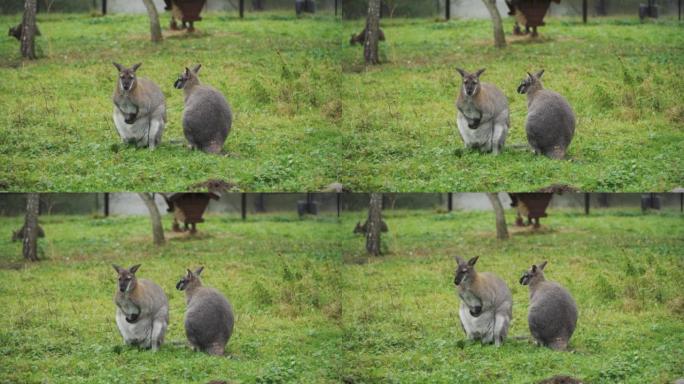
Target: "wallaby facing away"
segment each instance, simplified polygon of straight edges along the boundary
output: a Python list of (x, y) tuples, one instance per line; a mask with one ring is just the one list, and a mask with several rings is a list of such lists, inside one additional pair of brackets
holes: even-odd
[(573, 138), (575, 130), (575, 115), (570, 105), (564, 97), (555, 92), (544, 89), (541, 79), (545, 70), (541, 71), (533, 75), (529, 73), (527, 77), (523, 79), (517, 91), (521, 94), (527, 94), (528, 104), (528, 112), (526, 122), (526, 132), (529, 143), (536, 154), (543, 154), (549, 158), (558, 159), (564, 158)]
[(545, 280), (543, 270), (548, 262), (545, 261), (538, 266), (534, 265), (524, 273), (520, 280), (521, 285), (529, 285), (530, 303), (528, 314), (529, 328), (537, 343), (551, 348), (555, 350), (565, 350), (575, 329), (578, 315), (576, 303), (568, 291), (558, 283)]
[(486, 69), (481, 69), (472, 74), (458, 68), (458, 72), (462, 75), (462, 86), (456, 103), (457, 111), (457, 124), (466, 148), (474, 148), (484, 152), (491, 152), (498, 155), (502, 150), (508, 133), (510, 122), (508, 102), (506, 97), (496, 86), (486, 83), (481, 83), (479, 78)]
[(113, 63), (120, 73), (113, 96), (114, 109), (113, 114), (114, 123), (122, 140), (127, 143), (133, 143), (140, 147), (147, 147), (153, 149), (160, 144), (166, 121), (166, 107), (163, 93), (155, 83), (147, 79), (137, 77), (136, 72), (142, 63), (135, 64), (130, 68), (126, 68), (120, 64)]
[[(367, 231), (368, 225), (368, 220), (366, 220), (363, 224), (363, 225), (359, 222), (358, 221), (356, 225), (353, 232), (355, 234), (360, 234), (365, 235)], [(387, 223), (383, 220), (381, 218), (381, 232), (384, 233), (388, 232), (388, 227)]]
[(217, 90), (209, 86), (201, 85), (198, 76), (201, 65), (196, 65), (191, 72), (187, 67), (174, 84), (175, 88), (184, 90), (185, 98), (185, 106), (183, 116), (183, 127), (185, 136), (192, 149), (196, 148), (208, 153), (220, 153), (231, 128), (233, 118), (231, 108), (223, 95)]
[(186, 335), (193, 349), (204, 351), (212, 355), (224, 355), (225, 347), (232, 334), (234, 325), (234, 316), (232, 306), (220, 292), (212, 288), (202, 286), (200, 277), (203, 267), (199, 267), (194, 273), (188, 269), (187, 274), (175, 285), (178, 290), (185, 291), (187, 304), (185, 319)]
[(458, 288), (458, 294), (461, 300), (459, 315), (462, 327), (470, 340), (480, 340), (484, 345), (494, 342), (496, 346), (500, 346), (506, 339), (512, 316), (512, 295), (505, 282), (495, 275), (489, 272), (477, 273), (474, 266), (479, 257), (475, 257), (466, 262), (456, 255), (457, 266), (454, 283)]
[[(12, 242), (14, 242), (19, 241), (24, 239), (26, 230), (26, 225), (24, 224), (19, 230), (13, 231), (12, 232), (12, 239), (11, 237)], [(37, 238), (43, 238), (45, 237), (45, 233), (43, 229), (40, 225), (37, 225)]]
[(540, 381), (538, 384), (582, 384), (584, 383), (580, 380), (569, 376), (554, 376), (554, 377)]
[[(362, 45), (365, 43), (367, 32), (367, 27), (363, 27), (365, 28), (358, 34), (352, 34), (350, 40), (350, 45), (353, 45), (358, 44)], [(384, 41), (386, 40), (385, 35), (382, 29), (378, 29), (379, 34), (378, 39), (380, 41)]]
[(149, 280), (139, 279), (135, 276), (140, 264), (125, 269), (117, 265), (112, 265), (118, 274), (118, 288), (113, 300), (117, 306), (116, 315), (116, 323), (126, 344), (158, 350), (164, 340), (164, 336), (168, 325), (168, 300), (162, 289), (157, 285)]

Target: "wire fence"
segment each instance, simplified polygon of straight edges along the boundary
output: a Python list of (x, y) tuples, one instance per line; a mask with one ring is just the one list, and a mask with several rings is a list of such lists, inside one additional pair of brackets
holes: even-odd
[[(243, 211), (247, 215), (263, 213), (297, 213), (329, 215), (351, 211), (366, 212), (370, 194), (360, 193), (245, 193), (225, 193), (217, 200), (212, 200), (208, 208), (208, 212), (241, 215)], [(91, 215), (147, 215), (147, 209), (140, 198), (135, 193), (94, 193), (72, 194), (51, 193), (40, 195), (40, 210), (42, 215), (58, 214)], [(684, 212), (684, 193), (645, 194), (633, 193), (564, 193), (553, 195), (549, 209), (566, 209), (582, 211), (608, 208), (638, 210), (644, 208)], [(492, 209), (488, 199), (484, 193), (385, 193), (383, 197), (383, 209), (388, 210), (432, 210), (440, 212), (457, 211), (487, 211)], [(25, 213), (26, 194), (0, 194), (0, 216), (21, 216)], [(165, 212), (167, 207), (165, 199), (157, 193), (156, 201), (161, 212)], [(509, 194), (501, 193), (499, 196), (504, 207), (510, 207), (511, 200)]]

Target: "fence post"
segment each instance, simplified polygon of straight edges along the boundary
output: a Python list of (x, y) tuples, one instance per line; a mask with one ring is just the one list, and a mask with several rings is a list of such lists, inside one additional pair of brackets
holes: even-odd
[(102, 14), (105, 15), (107, 14), (107, 0), (102, 0)]
[(450, 0), (446, 0), (445, 5), (445, 17), (447, 21), (450, 20), (450, 16), (451, 2)]
[(335, 0), (334, 4), (335, 8), (335, 16), (338, 16), (338, 0)]
[(109, 216), (110, 212), (110, 194), (108, 193), (104, 193), (104, 216), (107, 217)]
[(583, 23), (585, 24), (587, 23), (588, 13), (588, 0), (583, 0), (582, 8), (583, 16)]
[[(338, 219), (340, 217), (341, 199), (341, 193), (337, 192), (339, 193), (336, 193), (336, 197), (337, 211), (337, 215)], [(683, 195), (684, 197), (684, 194)]]
[(246, 207), (246, 193), (242, 193), (241, 196), (241, 216), (242, 220), (246, 220), (246, 214), (247, 216)]
[(448, 212), (452, 212), (453, 208), (453, 193), (449, 192), (447, 195), (448, 202)]
[(682, 0), (679, 0), (678, 3), (678, 20), (681, 21), (682, 5)]
[(585, 215), (589, 215), (590, 213), (590, 195), (589, 193), (585, 193)]
[(244, 0), (240, 0), (239, 3), (239, 16), (242, 20), (244, 17)]

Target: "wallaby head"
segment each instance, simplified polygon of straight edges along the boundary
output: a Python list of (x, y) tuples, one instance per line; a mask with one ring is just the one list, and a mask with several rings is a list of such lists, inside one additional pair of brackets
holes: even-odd
[(526, 94), (530, 92), (530, 90), (534, 90), (543, 89), (542, 77), (544, 73), (544, 68), (535, 74), (532, 74), (528, 72), (528, 76), (522, 80), (517, 90), (518, 94)]
[(361, 233), (365, 233), (365, 229), (363, 227), (360, 222), (357, 222), (353, 232), (355, 234)]
[(192, 70), (186, 67), (184, 72), (181, 73), (178, 78), (174, 84), (175, 89), (183, 89), (191, 85), (195, 85), (199, 83), (198, 73), (201, 68), (201, 64), (197, 64)]
[(528, 271), (524, 272), (520, 280), (520, 285), (529, 285), (537, 283), (545, 280), (543, 271), (548, 261), (544, 261), (544, 262), (538, 265), (532, 265)]
[(119, 73), (119, 84), (120, 90), (126, 92), (130, 91), (134, 89), (136, 85), (136, 72), (138, 68), (143, 64), (141, 63), (134, 64), (131, 68), (127, 68), (120, 64), (113, 61), (113, 65), (118, 69)]
[(472, 74), (460, 68), (457, 68), (457, 71), (462, 75), (463, 93), (467, 96), (474, 96), (479, 92), (480, 88), (480, 75), (485, 72), (484, 68), (479, 70)]
[(193, 272), (189, 269), (187, 269), (187, 274), (179, 280), (176, 285), (176, 289), (183, 291), (192, 288), (196, 287), (201, 285), (200, 275), (204, 268), (201, 266)]
[(458, 286), (459, 285), (467, 281), (472, 281), (476, 273), (474, 266), (478, 260), (479, 256), (474, 257), (467, 261), (467, 262), (458, 256), (454, 256), (458, 265), (456, 269), (455, 274), (454, 284)]
[(124, 293), (128, 293), (134, 290), (137, 284), (137, 279), (135, 275), (140, 266), (140, 264), (135, 265), (128, 269), (119, 266), (114, 264), (113, 267), (118, 273), (118, 287), (120, 292)]

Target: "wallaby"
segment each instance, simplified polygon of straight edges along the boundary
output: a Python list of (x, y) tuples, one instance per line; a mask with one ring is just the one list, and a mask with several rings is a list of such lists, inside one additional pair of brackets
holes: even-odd
[(136, 72), (142, 63), (135, 64), (130, 68), (126, 68), (120, 64), (113, 63), (120, 73), (113, 96), (114, 109), (113, 114), (114, 123), (121, 138), (126, 143), (133, 143), (140, 147), (147, 147), (153, 149), (160, 144), (166, 121), (166, 108), (164, 95), (158, 86), (153, 82), (147, 79), (137, 77)]
[(198, 76), (201, 65), (197, 65), (191, 70), (187, 68), (179, 77), (174, 84), (175, 88), (184, 90), (185, 100), (185, 106), (183, 116), (183, 128), (185, 136), (192, 149), (199, 149), (205, 152), (214, 153), (220, 153), (231, 128), (233, 118), (231, 108), (223, 95), (217, 90), (209, 86), (201, 85)]
[[(20, 23), (18, 25), (9, 28), (8, 35), (15, 38), (19, 41), (21, 41), (21, 37), (23, 32), (23, 25), (24, 24)], [(41, 36), (41, 32), (36, 25), (35, 36)]]
[(175, 285), (178, 290), (185, 291), (187, 304), (185, 316), (185, 323), (186, 335), (190, 344), (194, 350), (204, 351), (212, 355), (224, 355), (225, 347), (232, 334), (234, 325), (234, 316), (232, 306), (220, 292), (212, 288), (203, 287), (200, 278), (203, 267), (199, 267), (194, 273), (188, 269), (186, 275)]
[(127, 345), (133, 345), (148, 349), (158, 350), (164, 340), (165, 333), (167, 329), (169, 316), (168, 311), (168, 299), (162, 289), (157, 284), (145, 279), (137, 279), (136, 273), (141, 264), (137, 264), (128, 269), (123, 268), (117, 265), (112, 265), (118, 274), (118, 288), (113, 300), (117, 306), (116, 313), (116, 322), (122, 336)]
[(454, 283), (458, 288), (458, 294), (461, 300), (459, 315), (462, 327), (470, 340), (480, 340), (484, 345), (494, 342), (496, 346), (500, 346), (506, 338), (512, 317), (512, 295), (506, 283), (494, 274), (489, 272), (477, 273), (474, 267), (479, 257), (475, 257), (466, 262), (456, 255), (457, 266)]
[[(361, 234), (365, 235), (367, 231), (368, 225), (368, 220), (366, 220), (362, 225), (359, 220), (356, 225), (353, 232), (355, 234)], [(388, 232), (388, 228), (387, 223), (383, 220), (381, 218), (381, 232), (385, 233)]]
[(524, 273), (520, 280), (520, 284), (529, 285), (530, 303), (528, 314), (529, 329), (538, 344), (549, 347), (555, 350), (565, 350), (575, 329), (578, 315), (576, 303), (568, 291), (556, 282), (546, 281), (543, 272), (547, 262), (545, 261), (538, 266), (534, 265)]
[[(12, 232), (12, 239), (11, 237), (12, 242), (23, 240), (25, 236), (26, 227), (25, 223), (19, 230), (13, 231)], [(43, 238), (45, 237), (45, 233), (43, 229), (40, 225), (37, 225), (37, 237), (39, 238)]]
[(555, 92), (544, 89), (541, 79), (544, 73), (543, 69), (534, 75), (529, 73), (527, 77), (523, 79), (516, 92), (527, 95), (528, 103), (528, 112), (526, 122), (526, 132), (529, 143), (536, 154), (543, 154), (549, 158), (558, 159), (564, 158), (573, 138), (575, 130), (575, 115), (570, 105), (564, 97)]
[(462, 77), (462, 86), (456, 103), (457, 111), (457, 124), (466, 148), (474, 148), (484, 152), (491, 152), (498, 155), (503, 149), (510, 125), (510, 116), (507, 98), (497, 87), (491, 84), (480, 82), (480, 76), (486, 69), (481, 69), (471, 74), (462, 69), (457, 68)]
[[(367, 27), (363, 27), (365, 28), (358, 34), (352, 34), (350, 40), (350, 45), (353, 45), (358, 44), (362, 45), (365, 43), (367, 32)], [(386, 40), (385, 35), (382, 29), (378, 29), (379, 34), (378, 39), (380, 41), (384, 41)]]

